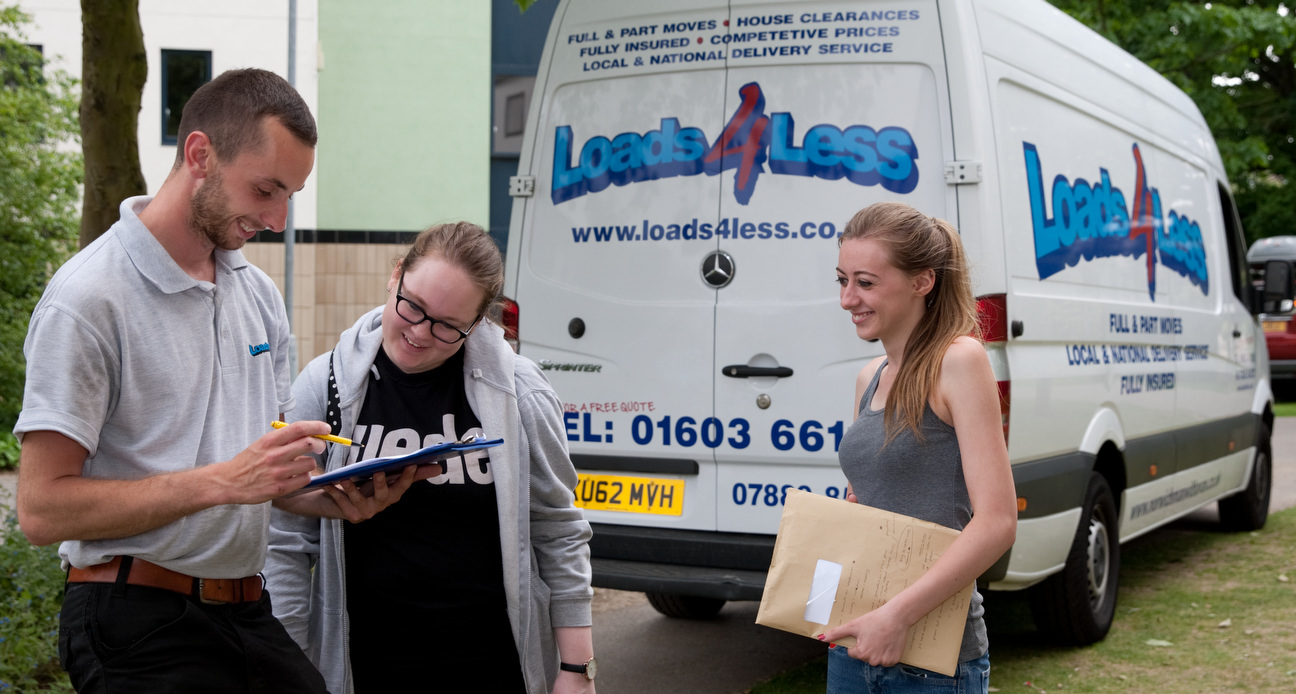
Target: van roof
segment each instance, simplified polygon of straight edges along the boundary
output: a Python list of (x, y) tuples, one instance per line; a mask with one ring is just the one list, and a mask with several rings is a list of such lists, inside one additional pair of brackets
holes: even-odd
[[(1103, 36), (1048, 2), (1029, 0), (952, 0), (958, 3), (969, 2), (976, 8), (984, 53), (1054, 85), (1061, 85), (1093, 103), (1131, 120), (1158, 123), (1157, 135), (1167, 139), (1184, 151), (1200, 157), (1219, 174), (1223, 176), (1223, 164), (1213, 138), (1201, 136), (1209, 129), (1195, 102), (1167, 78)], [(1050, 55), (1049, 60), (1040, 60), (1039, 55)]]
[(1296, 235), (1265, 237), (1254, 242), (1248, 251), (1247, 259), (1250, 263), (1264, 260), (1281, 258), (1286, 259), (1296, 259)]

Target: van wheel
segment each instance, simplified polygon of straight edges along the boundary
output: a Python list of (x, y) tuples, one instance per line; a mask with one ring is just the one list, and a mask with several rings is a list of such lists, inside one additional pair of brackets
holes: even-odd
[(722, 599), (654, 592), (648, 592), (646, 595), (651, 606), (664, 616), (683, 619), (709, 619), (715, 617), (726, 601)]
[(1087, 645), (1102, 640), (1110, 629), (1115, 613), (1120, 563), (1120, 552), (1117, 512), (1110, 487), (1102, 476), (1096, 473), (1091, 476), (1086, 495), (1081, 519), (1063, 570), (1030, 589), (1030, 600), (1034, 621), (1041, 632), (1059, 643), (1067, 645)]
[(1232, 496), (1219, 500), (1218, 506), (1221, 525), (1226, 531), (1249, 531), (1261, 529), (1266, 523), (1270, 503), (1271, 485), (1271, 454), (1269, 429), (1260, 423), (1254, 465), (1249, 483), (1244, 490)]

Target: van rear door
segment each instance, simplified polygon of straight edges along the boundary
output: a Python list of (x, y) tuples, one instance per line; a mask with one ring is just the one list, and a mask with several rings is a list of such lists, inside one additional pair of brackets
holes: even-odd
[(576, 496), (592, 522), (677, 529), (775, 533), (788, 486), (840, 497), (845, 487), (834, 454), (851, 418), (855, 374), (881, 347), (860, 342), (838, 302), (835, 274), (838, 234), (852, 214), (872, 202), (897, 199), (958, 224), (953, 187), (944, 182), (944, 163), (953, 158), (949, 94), (935, 1), (791, 4), (662, 2), (640, 15), (626, 16), (627, 3), (570, 0), (557, 11), (537, 84), (537, 101), (520, 170), (536, 177), (535, 196), (516, 204), (508, 256), (510, 288), (520, 305), (521, 352), (539, 363), (566, 404), (567, 437), (582, 478)]
[(738, 532), (776, 532), (787, 487), (795, 487), (839, 497), (846, 486), (835, 456), (838, 444), (852, 421), (854, 380), (867, 359), (882, 353), (880, 344), (862, 343), (840, 304), (835, 278), (839, 234), (855, 212), (873, 202), (896, 199), (958, 224), (952, 189), (943, 179), (944, 162), (953, 159), (949, 98), (939, 16), (934, 2), (797, 5), (794, 12), (778, 6), (735, 3), (730, 18), (726, 106), (730, 129), (739, 123), (751, 128), (763, 117), (767, 144), (763, 166), (736, 167), (720, 192), (721, 223), (731, 233), (718, 239), (718, 249), (733, 257), (734, 280), (716, 294), (715, 427), (724, 424), (725, 441), (717, 449), (717, 529)]
[(568, 2), (556, 14), (537, 90), (538, 118), (528, 132), (535, 146), (520, 164), (536, 177), (536, 191), (513, 221), (509, 266), (520, 311), (521, 353), (538, 362), (565, 403), (567, 438), (582, 478), (576, 492), (591, 521), (703, 530), (714, 530), (714, 460), (710, 450), (676, 428), (681, 416), (712, 411), (715, 287), (702, 280), (701, 267), (716, 243), (711, 238), (720, 210), (721, 178), (703, 173), (703, 151), (726, 121), (723, 60), (682, 62), (655, 60), (722, 28), (724, 3), (657, 2), (641, 16), (626, 16), (626, 3)]

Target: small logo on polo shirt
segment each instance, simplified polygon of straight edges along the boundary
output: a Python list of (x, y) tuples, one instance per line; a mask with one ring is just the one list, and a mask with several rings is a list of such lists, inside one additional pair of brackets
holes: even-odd
[(257, 345), (249, 345), (248, 347), (250, 354), (254, 357), (263, 353), (269, 352), (270, 348), (268, 342)]

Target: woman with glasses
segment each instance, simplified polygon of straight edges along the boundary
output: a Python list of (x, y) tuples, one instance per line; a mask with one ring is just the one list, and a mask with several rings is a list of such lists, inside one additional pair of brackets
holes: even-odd
[(987, 692), (989, 679), (988, 649), (980, 594), (973, 590), (955, 677), (898, 664), (911, 626), (958, 591), (967, 587), (1009, 549), (1015, 539), (1016, 498), (1000, 417), (998, 388), (987, 355), (976, 335), (977, 317), (968, 265), (958, 232), (949, 224), (899, 202), (883, 202), (862, 209), (849, 222), (842, 233), (836, 271), (841, 307), (849, 312), (858, 338), (880, 341), (885, 354), (869, 362), (857, 376), (853, 407), (854, 421), (841, 441), (838, 459), (850, 485), (849, 500), (960, 530), (960, 536), (924, 575), (881, 606), (821, 635), (829, 643), (852, 636), (854, 646), (836, 646), (829, 651), (827, 690), (830, 694), (925, 691)]
[(427, 445), (477, 434), (505, 440), (503, 445), (404, 473), (391, 484), (376, 476), (372, 494), (400, 498), (362, 524), (275, 511), (266, 574), (276, 616), (317, 665), (333, 694), (406, 691), (593, 692), (594, 668), (591, 637), (589, 527), (572, 496), (577, 477), (567, 453), (559, 400), (534, 363), (512, 352), (500, 328), (486, 316), (504, 284), (499, 250), (482, 228), (465, 222), (434, 226), (421, 233), (387, 280), (388, 300), (343, 333), (335, 350), (312, 360), (293, 385), (296, 406), (290, 418), (325, 420), (356, 446), (330, 446), (325, 467), (330, 470), (354, 460), (408, 453)]

